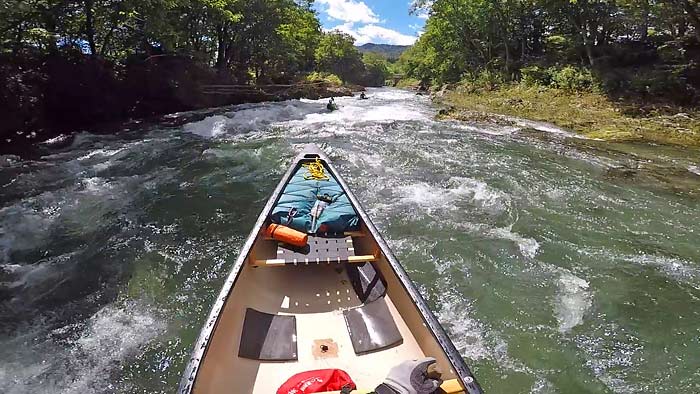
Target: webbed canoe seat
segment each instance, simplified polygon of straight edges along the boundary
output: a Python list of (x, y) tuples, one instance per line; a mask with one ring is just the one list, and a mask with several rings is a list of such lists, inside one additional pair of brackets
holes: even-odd
[(343, 313), (353, 347), (355, 353), (359, 355), (381, 350), (399, 345), (404, 341), (398, 329), (384, 298), (380, 298), (376, 300), (358, 307), (346, 310)]
[(307, 247), (303, 248), (295, 247), (278, 242), (276, 250), (276, 258), (266, 259), (256, 259), (252, 260), (252, 265), (256, 267), (267, 266), (303, 265), (314, 264), (342, 264), (346, 263), (357, 264), (370, 263), (376, 261), (378, 256), (372, 254), (360, 255), (356, 255), (353, 240), (353, 235), (359, 235), (355, 233), (343, 233), (336, 234), (309, 235)]
[(277, 315), (261, 312), (251, 308), (247, 308), (243, 325), (238, 356), (247, 359), (270, 361), (284, 361), (297, 360), (297, 342), (296, 317), (292, 315)]

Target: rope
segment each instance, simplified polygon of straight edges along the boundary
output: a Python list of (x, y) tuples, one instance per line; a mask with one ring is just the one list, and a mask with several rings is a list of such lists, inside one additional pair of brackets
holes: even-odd
[(315, 162), (312, 162), (302, 165), (308, 172), (304, 176), (304, 180), (329, 180), (330, 178), (325, 174), (325, 170), (323, 165), (320, 159), (316, 158)]

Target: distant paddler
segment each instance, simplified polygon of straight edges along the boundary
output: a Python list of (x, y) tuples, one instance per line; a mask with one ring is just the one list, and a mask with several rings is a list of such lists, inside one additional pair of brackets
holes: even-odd
[(368, 98), (365, 93), (366, 92), (361, 92), (360, 97), (361, 100), (369, 99)]
[(332, 112), (336, 110), (338, 110), (338, 105), (335, 103), (334, 98), (335, 97), (331, 97), (326, 107), (330, 112)]

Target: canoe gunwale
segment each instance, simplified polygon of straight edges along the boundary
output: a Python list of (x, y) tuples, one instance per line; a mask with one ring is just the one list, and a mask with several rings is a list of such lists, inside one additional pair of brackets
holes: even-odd
[(232, 291), (262, 227), (287, 184), (302, 161), (317, 158), (323, 160), (329, 171), (338, 182), (379, 247), (396, 276), (411, 300), (416, 306), (423, 321), (444, 352), (458, 377), (468, 394), (482, 394), (483, 392), (471, 371), (440, 324), (379, 232), (353, 193), (325, 154), (314, 144), (308, 144), (294, 160), (268, 200), (242, 248), (236, 261), (227, 277), (196, 342), (178, 389), (178, 394), (190, 394), (193, 390), (200, 365), (206, 354), (213, 333), (217, 325), (227, 299)]
[(459, 379), (469, 394), (484, 394), (476, 379), (440, 323), (438, 321), (400, 263), (359, 202), (352, 191), (348, 186), (327, 157), (321, 151), (320, 155), (343, 189), (370, 233), (374, 239), (409, 296), (418, 309), (424, 322), (445, 353), (453, 367)]
[(227, 277), (206, 321), (198, 337), (178, 389), (178, 394), (190, 394), (194, 387), (198, 370), (207, 350), (211, 338), (225, 304), (241, 272), (261, 229), (288, 182), (291, 178), (307, 150), (304, 150), (294, 161), (274, 190), (260, 214), (254, 226), (244, 244), (237, 259)]

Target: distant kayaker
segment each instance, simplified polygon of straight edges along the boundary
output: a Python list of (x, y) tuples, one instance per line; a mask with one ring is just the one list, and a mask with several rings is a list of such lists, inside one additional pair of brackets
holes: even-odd
[(360, 100), (361, 98), (362, 100), (367, 99), (365, 92), (361, 92), (360, 96)]
[(338, 108), (334, 100), (334, 97), (331, 97), (327, 105), (327, 109), (330, 111), (333, 111), (338, 109)]

